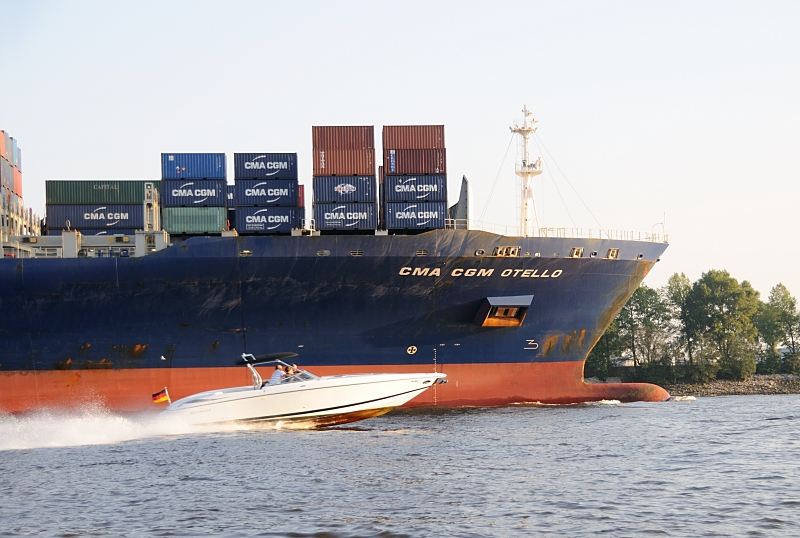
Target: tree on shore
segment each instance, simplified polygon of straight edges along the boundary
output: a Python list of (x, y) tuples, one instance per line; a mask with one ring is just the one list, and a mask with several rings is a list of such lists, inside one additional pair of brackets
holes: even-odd
[(688, 331), (689, 324), (688, 321), (687, 297), (691, 291), (692, 284), (688, 277), (682, 273), (675, 273), (669, 279), (664, 290), (671, 316), (673, 325), (678, 336), (674, 343), (679, 348), (675, 350), (677, 355), (681, 355), (684, 349), (690, 365), (693, 363), (693, 352), (691, 336)]
[[(785, 372), (800, 373), (800, 313), (795, 299), (782, 283), (772, 289), (766, 302), (759, 301), (759, 293), (746, 281), (739, 282), (724, 271), (713, 270), (705, 273), (694, 284), (683, 274), (674, 274), (663, 288), (657, 290), (644, 285), (637, 289), (593, 349), (586, 361), (585, 370), (587, 377), (621, 376), (631, 380), (661, 383), (679, 380), (705, 382), (716, 378), (745, 379), (757, 371), (763, 373)], [(633, 364), (632, 368), (621, 367), (628, 361)]]
[(726, 271), (712, 270), (703, 274), (699, 280), (694, 283), (686, 300), (688, 312), (687, 320), (688, 324), (687, 331), (691, 336), (694, 345), (699, 344), (705, 366), (713, 362), (718, 368), (718, 377), (733, 379), (746, 379), (755, 373), (756, 365), (755, 357), (757, 350), (757, 332), (753, 319), (759, 308), (758, 292), (746, 281), (740, 283)]

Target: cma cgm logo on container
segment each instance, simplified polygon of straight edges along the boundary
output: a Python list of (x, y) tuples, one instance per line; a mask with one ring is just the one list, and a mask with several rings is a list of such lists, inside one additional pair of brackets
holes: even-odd
[(108, 211), (106, 206), (102, 206), (83, 214), (83, 219), (87, 221), (106, 221), (104, 226), (112, 226), (117, 224), (122, 220), (129, 220), (129, 212), (118, 212)]
[(290, 220), (288, 215), (268, 215), (268, 209), (260, 209), (253, 214), (245, 217), (245, 224), (254, 224), (265, 225), (265, 229), (275, 229), (284, 224), (288, 224)]
[(400, 211), (396, 211), (395, 214), (396, 219), (401, 220), (407, 220), (428, 219), (424, 221), (416, 222), (415, 225), (420, 226), (428, 224), (431, 220), (439, 218), (439, 211), (415, 211), (416, 205), (411, 205)]
[(171, 190), (171, 195), (174, 197), (181, 197), (200, 198), (191, 202), (196, 203), (201, 203), (205, 201), (210, 197), (217, 197), (217, 189), (212, 188), (210, 189), (193, 189), (194, 182), (190, 182), (184, 184), (177, 188)]
[(345, 226), (353, 226), (357, 225), (359, 221), (367, 220), (370, 217), (366, 211), (361, 212), (357, 211), (347, 211), (345, 206), (338, 206), (323, 214), (324, 220), (329, 221), (353, 221)]
[(417, 178), (413, 177), (402, 181), (401, 183), (396, 184), (394, 190), (398, 193), (405, 193), (422, 194), (421, 196), (417, 196), (417, 198), (424, 198), (428, 196), (432, 193), (438, 193), (438, 184), (416, 184)]
[(272, 197), (265, 202), (274, 202), (278, 200), (282, 197), (289, 197), (289, 188), (276, 188), (264, 187), (269, 184), (266, 182), (260, 182), (250, 187), (245, 189), (244, 194), (248, 197)]
[(282, 170), (289, 170), (290, 168), (289, 163), (285, 161), (266, 161), (263, 159), (267, 159), (267, 155), (263, 155), (256, 157), (251, 160), (244, 163), (244, 168), (247, 170), (258, 170), (269, 171), (265, 175), (270, 176), (276, 174)]
[(355, 186), (351, 184), (347, 183), (343, 183), (336, 185), (334, 189), (338, 194), (343, 195), (351, 194), (357, 191)]

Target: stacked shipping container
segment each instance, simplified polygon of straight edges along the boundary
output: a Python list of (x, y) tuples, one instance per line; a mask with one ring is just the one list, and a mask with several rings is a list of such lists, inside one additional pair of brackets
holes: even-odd
[(5, 236), (22, 234), (24, 230), (25, 214), (22, 199), (21, 151), (16, 140), (4, 131), (0, 131), (0, 235)]
[(386, 229), (393, 231), (427, 230), (445, 227), (447, 208), (446, 151), (444, 141), (444, 125), (410, 125), (406, 126), (384, 126), (382, 134), (383, 148), (383, 164), (381, 178), (381, 201)]
[(153, 230), (160, 230), (160, 223), (158, 201), (159, 182), (154, 180), (46, 180), (46, 207), (48, 235), (60, 235), (63, 229), (76, 229), (87, 235), (96, 235), (102, 233), (117, 233), (132, 234), (136, 229)]
[(210, 234), (219, 233), (227, 228), (226, 200), (227, 196), (226, 173), (226, 159), (224, 153), (162, 153), (161, 158), (162, 184), (161, 183), (163, 228), (171, 234)]
[(297, 153), (235, 153), (234, 160), (235, 182), (233, 192), (234, 219), (237, 231), (241, 234), (289, 234), (291, 230), (302, 226), (303, 215), (302, 190), (298, 180)]
[(374, 130), (374, 126), (313, 126), (312, 131), (313, 159), (313, 209), (316, 228), (322, 231), (373, 231), (377, 228)]

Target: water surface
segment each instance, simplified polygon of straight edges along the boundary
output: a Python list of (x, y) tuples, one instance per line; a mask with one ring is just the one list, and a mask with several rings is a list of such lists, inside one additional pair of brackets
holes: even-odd
[(229, 428), (223, 431), (200, 431), (156, 421), (150, 416), (118, 416), (96, 408), (70, 415), (43, 413), (25, 417), (0, 416), (0, 535), (161, 536), (183, 535), (274, 536), (431, 536), (593, 535), (629, 536), (777, 536), (800, 535), (800, 489), (800, 395), (719, 397), (658, 404), (621, 404), (610, 402), (583, 406), (404, 411), (360, 423), (357, 427), (315, 431)]

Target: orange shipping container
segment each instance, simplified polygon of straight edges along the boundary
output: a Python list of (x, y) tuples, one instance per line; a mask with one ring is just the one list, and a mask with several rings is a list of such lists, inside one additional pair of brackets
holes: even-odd
[(349, 149), (374, 149), (374, 126), (312, 126), (312, 142), (314, 150)]
[(444, 125), (407, 125), (403, 126), (384, 126), (382, 132), (383, 149), (441, 149), (445, 148), (444, 132)]
[(338, 150), (325, 150), (315, 149), (313, 153), (314, 157), (313, 168), (313, 175), (318, 176), (375, 175), (375, 154), (374, 149), (364, 149), (356, 150), (352, 149)]
[(446, 149), (385, 149), (383, 163), (385, 175), (432, 174), (446, 174)]

